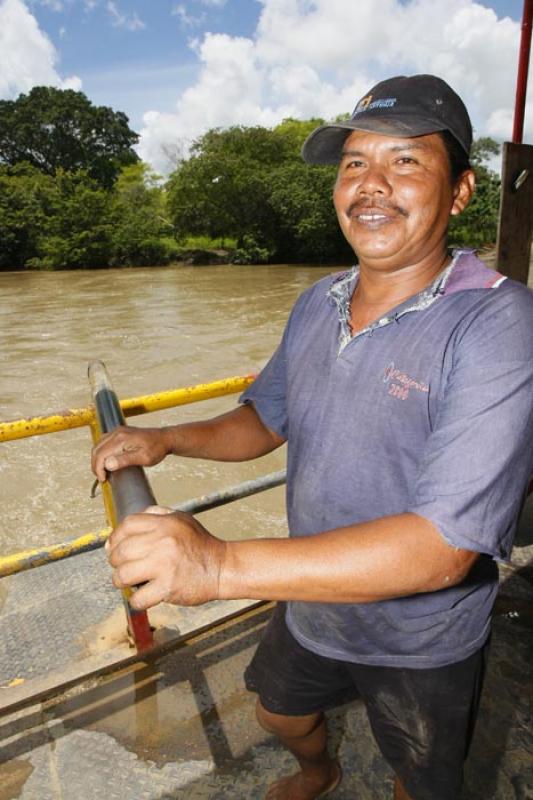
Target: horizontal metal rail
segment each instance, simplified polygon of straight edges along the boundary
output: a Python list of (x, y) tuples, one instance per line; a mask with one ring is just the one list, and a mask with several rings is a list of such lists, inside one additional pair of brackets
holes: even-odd
[[(111, 532), (111, 528), (107, 527), (95, 533), (88, 533), (75, 539), (39, 548), (31, 549), (12, 554), (0, 558), (0, 578), (18, 573), (98, 549), (104, 545)], [(286, 470), (281, 470), (253, 480), (249, 480), (221, 491), (198, 497), (173, 506), (173, 510), (184, 511), (193, 515), (281, 485), (286, 482)]]
[[(151, 658), (171, 650), (200, 633), (215, 629), (226, 620), (241, 619), (261, 607), (270, 607), (264, 602), (240, 601), (240, 607), (220, 614), (206, 624), (183, 632), (164, 627), (154, 631), (155, 641), (150, 649), (132, 654), (128, 646), (118, 647), (68, 666), (59, 672), (26, 682), (14, 681), (0, 698), (0, 716), (28, 706), (40, 699), (49, 698), (92, 677), (104, 675), (133, 664), (141, 658)], [(243, 391), (255, 380), (254, 374), (123, 400), (120, 406), (125, 417), (151, 412)], [(106, 528), (94, 533), (88, 533), (75, 539), (41, 548), (31, 549), (0, 558), (0, 578), (94, 550), (104, 545), (112, 529)], [(0, 423), (0, 442), (11, 441), (86, 426), (94, 430), (97, 423), (94, 406), (72, 409), (45, 416)], [(199, 513), (278, 486), (286, 482), (286, 472), (283, 470), (178, 504), (171, 508), (191, 513)]]
[[(121, 407), (125, 417), (133, 416), (165, 409), (244, 391), (255, 379), (254, 374), (227, 378), (217, 381), (126, 399), (120, 402)], [(94, 423), (95, 413), (93, 406), (69, 409), (45, 416), (41, 416), (4, 422), (0, 422), (0, 442), (9, 441), (82, 427)]]

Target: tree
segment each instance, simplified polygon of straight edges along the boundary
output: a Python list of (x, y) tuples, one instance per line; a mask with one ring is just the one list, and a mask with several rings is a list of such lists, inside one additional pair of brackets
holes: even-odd
[(311, 169), (301, 161), (300, 151), (304, 138), (321, 120), (298, 121), (288, 118), (272, 130), (259, 127), (236, 127), (225, 130), (211, 130), (194, 143), (190, 159), (181, 163), (168, 181), (169, 210), (178, 235), (203, 234), (213, 238), (232, 237), (237, 239), (239, 260), (246, 260), (247, 251), (252, 261), (260, 252), (262, 261), (267, 253), (270, 260), (303, 260), (319, 261), (346, 257), (347, 251), (337, 226), (331, 198), (335, 170), (329, 167)]
[(167, 216), (164, 193), (160, 185), (160, 178), (145, 164), (141, 162), (124, 167), (116, 182), (111, 200), (110, 219), (112, 223), (111, 248), (109, 256), (110, 264), (119, 266), (130, 265), (146, 265), (167, 263), (173, 255), (172, 249), (162, 237), (173, 235), (173, 227)]
[(27, 266), (49, 269), (95, 268), (108, 266), (111, 243), (112, 224), (110, 220), (110, 193), (105, 190), (93, 179), (81, 171), (76, 173), (59, 171), (53, 181), (53, 189), (47, 197), (43, 209), (46, 219), (41, 228), (37, 243), (37, 256), (27, 262)]
[(122, 166), (138, 162), (138, 157), (132, 148), (139, 136), (129, 128), (127, 115), (103, 106), (94, 106), (82, 92), (41, 86), (33, 88), (28, 94), (21, 94), (16, 101), (0, 100), (0, 162), (11, 166), (25, 161), (48, 175), (54, 175), (60, 170), (71, 172), (82, 170), (104, 187), (111, 188)]
[(489, 137), (481, 137), (473, 142), (470, 160), (476, 174), (476, 190), (471, 202), (463, 213), (451, 219), (449, 238), (452, 245), (478, 248), (494, 244), (497, 236), (500, 196), (500, 178), (486, 163), (491, 157), (499, 154), (500, 146), (495, 140)]
[(46, 215), (45, 208), (54, 190), (54, 179), (25, 163), (11, 168), (0, 165), (0, 270), (10, 270), (23, 268), (30, 259), (36, 256), (39, 240), (43, 229), (46, 225)]
[(178, 235), (203, 234), (214, 238), (235, 237), (240, 243), (245, 235), (255, 235), (266, 240), (270, 238), (272, 223), (270, 210), (266, 199), (268, 192), (265, 182), (268, 174), (274, 165), (282, 163), (283, 155), (269, 130), (261, 127), (233, 127), (226, 130), (212, 129), (193, 144), (190, 159), (181, 163), (168, 182), (169, 209)]

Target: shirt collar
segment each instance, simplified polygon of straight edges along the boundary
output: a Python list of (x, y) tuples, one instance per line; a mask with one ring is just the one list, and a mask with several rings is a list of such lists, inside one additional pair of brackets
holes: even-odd
[(340, 325), (339, 340), (339, 355), (351, 340), (365, 334), (371, 335), (375, 329), (398, 321), (404, 314), (427, 309), (441, 296), (469, 288), (494, 288), (501, 283), (504, 277), (487, 267), (477, 258), (472, 250), (453, 250), (451, 263), (437, 275), (431, 284), (416, 295), (410, 298), (382, 317), (376, 320), (353, 336), (350, 327), (351, 299), (359, 277), (359, 269), (356, 265), (346, 272), (341, 273), (335, 277), (327, 292), (327, 296), (330, 302), (337, 307)]

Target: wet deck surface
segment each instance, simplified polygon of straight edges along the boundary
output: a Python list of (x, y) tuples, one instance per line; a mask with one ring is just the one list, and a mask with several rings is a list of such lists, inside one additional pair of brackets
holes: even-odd
[[(262, 732), (254, 719), (254, 699), (243, 688), (242, 674), (270, 613), (263, 609), (194, 640), (149, 665), (141, 665), (80, 686), (68, 694), (0, 719), (0, 800), (93, 800), (98, 797), (121, 800), (222, 800), (226, 798), (262, 799), (269, 782), (294, 770), (294, 761), (273, 739)], [(467, 767), (463, 800), (533, 800), (533, 547), (517, 549), (514, 566), (506, 568), (495, 616), (491, 658), (475, 740)], [(329, 713), (331, 743), (343, 766), (345, 777), (337, 791), (329, 795), (332, 799), (383, 800), (392, 796), (392, 776), (373, 742), (361, 703), (356, 700)], [(114, 630), (113, 613), (92, 629), (93, 639), (105, 645)]]

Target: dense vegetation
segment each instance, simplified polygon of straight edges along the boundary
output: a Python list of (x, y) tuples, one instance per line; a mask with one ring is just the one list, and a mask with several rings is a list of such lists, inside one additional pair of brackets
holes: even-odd
[[(124, 114), (104, 107), (96, 107), (80, 92), (39, 87), (13, 101), (0, 101), (0, 269), (50, 269), (165, 264), (184, 257), (192, 246), (224, 247), (235, 263), (292, 262), (351, 262), (354, 256), (339, 231), (331, 201), (334, 167), (309, 167), (301, 160), (300, 151), (304, 138), (321, 120), (285, 120), (275, 128), (235, 127), (225, 130), (212, 129), (194, 143), (189, 158), (181, 160), (165, 183), (139, 160), (132, 147), (138, 141)], [(478, 174), (478, 193), (466, 213), (452, 221), (451, 237), (454, 244), (481, 246), (495, 242), (500, 180), (483, 162), (499, 148), (492, 139), (480, 139), (475, 144), (473, 160)]]

